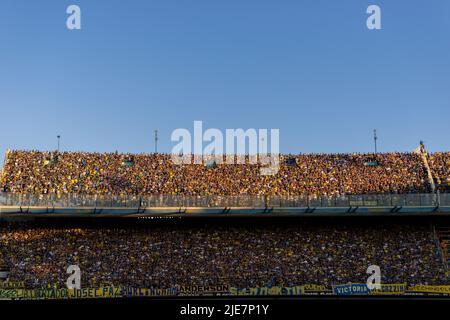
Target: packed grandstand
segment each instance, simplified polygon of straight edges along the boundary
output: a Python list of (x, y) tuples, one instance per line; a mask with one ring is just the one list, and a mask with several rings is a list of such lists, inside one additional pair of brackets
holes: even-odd
[[(259, 165), (245, 164), (232, 165), (218, 164), (212, 167), (198, 164), (177, 165), (172, 162), (169, 154), (135, 154), (68, 152), (8, 151), (6, 157), (1, 182), (4, 192), (42, 194), (66, 194), (70, 193), (87, 194), (160, 194), (213, 195), (240, 195), (244, 194), (293, 195), (329, 196), (347, 194), (416, 193), (430, 192), (430, 182), (427, 175), (427, 170), (420, 153), (338, 154), (287, 155), (282, 156), (281, 167), (277, 174), (265, 176), (259, 174)], [(427, 154), (432, 174), (441, 191), (448, 191), (450, 183), (450, 152)]]
[[(305, 291), (339, 294), (340, 290), (362, 290), (368, 277), (366, 270), (369, 265), (379, 265), (386, 293), (450, 293), (450, 280), (448, 271), (450, 230), (429, 220), (424, 222), (390, 221), (388, 217), (374, 222), (334, 221), (307, 222), (296, 220), (282, 221), (214, 221), (186, 222), (182, 219), (154, 222), (136, 220), (132, 223), (67, 222), (40, 220), (2, 221), (0, 225), (0, 264), (7, 272), (8, 283), (22, 283), (20, 289), (13, 291), (0, 290), (0, 294), (16, 297), (32, 297), (28, 290), (40, 290), (41, 296), (48, 290), (65, 287), (68, 265), (78, 265), (82, 271), (82, 288), (95, 288), (88, 296), (105, 296), (108, 288), (123, 288), (117, 296), (138, 295), (178, 294), (185, 288), (194, 288), (188, 294), (216, 293), (205, 288), (221, 288), (216, 294), (234, 294), (264, 292), (294, 292), (302, 295)], [(310, 197), (371, 194), (412, 194), (450, 191), (450, 152), (430, 153), (422, 152), (404, 153), (283, 155), (280, 170), (273, 176), (259, 175), (259, 166), (250, 164), (174, 165), (167, 154), (134, 154), (67, 152), (9, 151), (6, 155), (0, 183), (3, 194), (53, 194), (57, 197), (69, 194), (92, 195), (254, 195), (275, 196), (306, 195)]]
[(46, 226), (41, 223), (7, 224), (1, 228), (1, 244), (6, 264), (10, 266), (9, 280), (15, 282), (25, 282), (26, 288), (64, 287), (67, 278), (66, 269), (71, 264), (79, 265), (83, 273), (83, 286), (92, 288), (112, 286), (171, 288), (179, 286), (204, 286), (225, 285), (238, 288), (269, 287), (276, 286), (289, 287), (305, 284), (314, 284), (330, 288), (334, 285), (349, 283), (365, 283), (367, 278), (366, 269), (371, 264), (382, 266), (382, 282), (391, 284), (406, 283), (410, 285), (441, 285), (450, 283), (431, 225), (403, 224), (324, 224), (272, 222), (247, 223), (221, 225), (217, 222), (184, 224), (180, 222), (167, 222), (156, 225), (112, 226), (100, 228), (91, 226)]

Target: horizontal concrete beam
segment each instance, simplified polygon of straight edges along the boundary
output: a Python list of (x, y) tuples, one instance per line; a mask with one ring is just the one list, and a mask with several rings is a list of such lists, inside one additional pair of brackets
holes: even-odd
[(33, 216), (38, 217), (121, 217), (153, 217), (176, 216), (216, 216), (220, 217), (229, 216), (387, 216), (450, 215), (450, 207), (353, 207), (275, 207), (265, 208), (243, 207), (150, 207), (146, 208), (114, 207), (105, 207), (101, 208), (91, 207), (30, 207), (2, 206), (0, 209), (0, 217), (25, 216), (29, 217)]

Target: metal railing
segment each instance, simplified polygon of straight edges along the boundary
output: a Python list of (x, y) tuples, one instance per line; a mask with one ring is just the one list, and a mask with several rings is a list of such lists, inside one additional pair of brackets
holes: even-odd
[(421, 194), (384, 194), (346, 195), (329, 197), (297, 196), (261, 196), (253, 195), (219, 196), (214, 195), (206, 196), (166, 195), (150, 195), (146, 196), (130, 195), (117, 196), (109, 195), (95, 195), (69, 194), (58, 196), (54, 194), (26, 194), (4, 193), (0, 192), (0, 206), (43, 207), (88, 207), (107, 208), (112, 207), (137, 208), (160, 207), (277, 207), (379, 207), (412, 206), (418, 207), (431, 206), (450, 206), (450, 193), (437, 194), (433, 193)]

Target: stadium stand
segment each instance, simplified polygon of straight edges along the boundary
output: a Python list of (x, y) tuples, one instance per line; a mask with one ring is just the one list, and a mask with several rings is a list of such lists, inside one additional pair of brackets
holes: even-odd
[(450, 192), (450, 152), (440, 152), (429, 155), (432, 172), (434, 173), (435, 182), (441, 192)]
[(11, 281), (24, 281), (29, 288), (39, 288), (49, 286), (63, 287), (67, 278), (66, 269), (68, 265), (78, 264), (83, 272), (83, 287), (97, 287), (106, 285), (168, 288), (177, 285), (215, 285), (219, 284), (247, 288), (258, 286), (289, 286), (305, 284), (318, 284), (328, 286), (347, 283), (365, 283), (367, 277), (366, 268), (373, 263), (382, 267), (382, 283), (401, 283), (429, 285), (449, 283), (436, 240), (431, 225), (384, 223), (341, 223), (257, 222), (230, 224), (208, 222), (204, 223), (186, 224), (175, 222), (159, 224), (126, 226), (55, 226), (50, 223), (16, 223), (4, 225), (0, 228), (0, 244), (8, 253), (7, 260), (11, 269), (10, 276)]
[(450, 266), (450, 227), (448, 226), (439, 226), (436, 231), (438, 236), (440, 245), (442, 252), (443, 258), (446, 264)]
[[(414, 153), (286, 155), (281, 158), (289, 159), (288, 164), (283, 160), (279, 172), (272, 176), (263, 176), (259, 174), (259, 166), (247, 164), (233, 165), (219, 164), (213, 167), (195, 164), (175, 165), (167, 154), (135, 154), (68, 152), (58, 153), (31, 151), (12, 151), (7, 153), (1, 185), (4, 191), (29, 194), (108, 194), (121, 195), (125, 194), (152, 195), (156, 194), (177, 195), (276, 195), (280, 196), (293, 195), (328, 196), (351, 194), (424, 193), (430, 192), (430, 186), (427, 180), (427, 174), (420, 156)], [(435, 160), (435, 169), (442, 162)], [(294, 158), (297, 165), (292, 165)], [(446, 173), (439, 171), (441, 175)]]
[(4, 248), (0, 248), (0, 281), (5, 280), (7, 277), (8, 272), (9, 268), (6, 262), (5, 255), (3, 252)]
[[(437, 187), (442, 193), (448, 191), (449, 172), (449, 153), (426, 154), (427, 165), (423, 164), (425, 153), (338, 154), (282, 155), (280, 171), (272, 176), (259, 175), (259, 165), (189, 164), (175, 165), (168, 154), (131, 154), (71, 152), (8, 151), (0, 182), (3, 208), (14, 207), (10, 216), (5, 209), (1, 212), (0, 233), (0, 267), (7, 269), (10, 282), (24, 282), (27, 288), (64, 287), (67, 279), (66, 268), (74, 263), (82, 269), (84, 289), (112, 286), (170, 288), (176, 286), (208, 286), (223, 285), (240, 288), (283, 286), (288, 287), (309, 284), (328, 287), (351, 283), (366, 283), (366, 267), (375, 264), (382, 268), (382, 283), (433, 286), (450, 285), (448, 270), (450, 258), (450, 228), (443, 224), (436, 225), (430, 220), (425, 223), (392, 222), (392, 216), (403, 217), (422, 208), (427, 208), (421, 214), (433, 214), (444, 217), (444, 212), (436, 199), (444, 199), (448, 210), (449, 194), (441, 198), (431, 192), (430, 175), (434, 178)], [(39, 216), (42, 213), (52, 215), (58, 207), (85, 201), (94, 195), (95, 207), (87, 209), (91, 216), (101, 216), (96, 212), (117, 203), (106, 204), (101, 201), (123, 195), (131, 196), (133, 209), (118, 206), (117, 210), (139, 212), (144, 197), (159, 200), (146, 205), (150, 208), (165, 205), (166, 196), (211, 196), (207, 200), (219, 201), (222, 196), (255, 196), (263, 200), (263, 213), (279, 199), (279, 207), (303, 205), (310, 211), (315, 201), (324, 206), (334, 195), (332, 206), (343, 210), (341, 216), (349, 216), (359, 208), (367, 216), (378, 207), (384, 208), (391, 216), (387, 217), (383, 210), (381, 219), (371, 223), (343, 219), (333, 223), (326, 218), (317, 223), (290, 217), (286, 222), (280, 218), (247, 218), (247, 222), (232, 223), (213, 218), (194, 223), (179, 216), (157, 215), (164, 223), (141, 223), (155, 216), (132, 218), (133, 223), (127, 225), (115, 218), (114, 223), (105, 225), (102, 220), (89, 218), (90, 223), (80, 224)], [(28, 215), (28, 208), (38, 206), (36, 215)], [(92, 205), (81, 203), (81, 208), (67, 208), (81, 211)], [(297, 199), (307, 194), (307, 204)], [(399, 213), (403, 206), (414, 211)], [(41, 209), (36, 198), (45, 200)], [(46, 199), (49, 194), (52, 201), (51, 206)], [(289, 196), (299, 196), (292, 202)]]

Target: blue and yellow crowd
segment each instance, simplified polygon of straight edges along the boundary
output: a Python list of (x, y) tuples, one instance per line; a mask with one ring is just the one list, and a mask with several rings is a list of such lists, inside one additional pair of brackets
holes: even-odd
[[(190, 226), (182, 225), (166, 225), (141, 228), (117, 227), (57, 227), (17, 223), (0, 225), (0, 256), (8, 267), (10, 281), (22, 281), (30, 288), (41, 288), (50, 285), (64, 288), (67, 277), (66, 270), (69, 265), (78, 264), (82, 271), (83, 287), (121, 286), (169, 288), (179, 285), (199, 285), (204, 286), (222, 284), (240, 288), (283, 286), (288, 287), (306, 283), (329, 286), (345, 283), (365, 283), (367, 266), (375, 264), (381, 266), (383, 283), (401, 283), (426, 285), (445, 284), (449, 282), (436, 239), (429, 226), (407, 225), (309, 225), (305, 224), (237, 226), (229, 225)], [(43, 194), (140, 195), (292, 195), (329, 196), (353, 194), (418, 193), (430, 191), (427, 173), (420, 155), (412, 153), (282, 155), (280, 170), (273, 176), (260, 175), (259, 165), (247, 164), (218, 164), (211, 166), (196, 164), (175, 165), (168, 154), (134, 154), (67, 152), (11, 151), (7, 154), (0, 182), (2, 191), (17, 194)], [(429, 161), (434, 177), (443, 191), (450, 180), (450, 153), (429, 154)]]
[(436, 183), (441, 192), (450, 192), (450, 152), (438, 152), (429, 155), (429, 161), (432, 172)]
[(361, 225), (333, 224), (324, 225), (302, 223), (282, 224), (223, 225), (216, 223), (190, 225), (174, 223), (146, 226), (111, 227), (87, 226), (82, 227), (35, 224), (31, 222), (21, 224), (13, 223), (0, 226), (0, 249), (10, 270), (9, 281), (23, 281), (28, 288), (40, 288), (48, 286), (65, 287), (67, 277), (66, 270), (69, 265), (80, 265), (83, 287), (118, 286), (168, 288), (176, 286), (200, 286), (227, 285), (240, 288), (283, 286), (289, 287), (304, 284), (315, 284), (329, 286), (347, 283), (365, 283), (368, 276), (366, 272), (368, 265), (380, 265), (383, 283), (406, 283), (410, 285), (440, 285), (449, 283), (444, 263), (439, 253), (439, 248), (430, 226), (414, 225), (383, 224), (377, 223)]
[[(174, 165), (169, 154), (135, 154), (68, 152), (12, 151), (7, 153), (0, 184), (3, 191), (15, 193), (50, 194), (61, 195), (65, 194), (152, 195), (158, 194), (173, 195), (275, 195), (282, 196), (291, 195), (330, 196), (354, 194), (407, 193), (430, 192), (430, 187), (426, 170), (420, 156), (415, 153), (349, 154), (331, 154), (285, 155), (281, 156), (281, 168), (275, 175), (264, 176), (260, 174), (260, 164), (218, 164), (212, 167), (199, 164)], [(441, 182), (449, 182), (449, 153), (436, 153), (431, 156), (431, 166)], [(288, 165), (287, 160), (291, 161), (295, 165)]]

